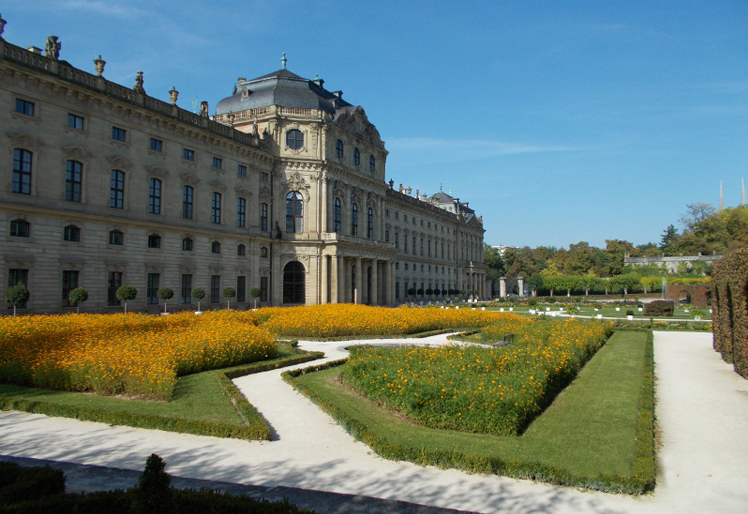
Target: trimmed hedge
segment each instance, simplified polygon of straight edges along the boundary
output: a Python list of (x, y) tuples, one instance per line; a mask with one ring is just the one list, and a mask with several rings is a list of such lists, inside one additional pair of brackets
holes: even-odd
[(669, 300), (658, 300), (649, 303), (645, 305), (644, 310), (644, 316), (673, 316), (674, 312), (674, 302)]
[(653, 377), (651, 364), (653, 360), (652, 335), (649, 331), (646, 359), (649, 365), (643, 381), (640, 403), (636, 457), (632, 469), (634, 477), (630, 478), (610, 475), (602, 475), (593, 477), (579, 476), (563, 469), (535, 462), (508, 461), (504, 459), (428, 449), (390, 443), (386, 438), (378, 436), (363, 423), (352, 417), (300, 382), (293, 379), (308, 373), (320, 371), (345, 364), (347, 358), (301, 369), (287, 371), (282, 374), (283, 379), (311, 400), (332, 417), (352, 436), (370, 447), (380, 456), (386, 459), (408, 461), (416, 464), (459, 469), (472, 473), (491, 474), (538, 481), (553, 485), (572, 486), (617, 493), (642, 494), (655, 489), (656, 471), (654, 452), (654, 400)]
[(715, 262), (712, 267), (713, 345), (727, 363), (732, 363), (736, 372), (745, 378), (748, 378), (748, 312), (747, 308), (748, 288), (748, 247), (735, 251)]
[(223, 423), (181, 419), (169, 417), (102, 410), (88, 407), (59, 405), (38, 401), (0, 398), (0, 410), (14, 410), (51, 416), (71, 418), (80, 420), (135, 427), (207, 436), (253, 440), (270, 440), (271, 432), (266, 422), (229, 379), (310, 361), (321, 357), (323, 352), (312, 352), (307, 354), (292, 357), (272, 362), (259, 362), (242, 367), (216, 372), (217, 378), (225, 393), (247, 425), (242, 426)]

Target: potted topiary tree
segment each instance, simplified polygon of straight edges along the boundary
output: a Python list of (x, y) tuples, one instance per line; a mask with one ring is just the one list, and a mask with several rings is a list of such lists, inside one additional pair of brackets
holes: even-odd
[(116, 292), (116, 296), (119, 301), (124, 301), (124, 314), (127, 314), (127, 302), (133, 300), (137, 297), (137, 289), (132, 286), (126, 285), (118, 288)]
[(22, 304), (30, 299), (30, 295), (24, 284), (19, 283), (14, 286), (9, 287), (5, 294), (5, 301), (9, 304), (13, 306), (13, 316), (16, 317), (16, 312), (17, 306)]
[(79, 314), (80, 312), (80, 303), (86, 302), (88, 298), (88, 294), (87, 290), (81, 287), (79, 287), (71, 290), (68, 297), (69, 303), (76, 306), (76, 313)]
[(261, 296), (262, 292), (260, 288), (255, 287), (250, 290), (250, 295), (255, 301), (255, 307), (253, 308), (257, 309), (257, 299)]
[(227, 309), (230, 310), (230, 299), (235, 297), (236, 296), (236, 292), (234, 288), (230, 287), (225, 287), (222, 292), (222, 297), (226, 298), (227, 300)]
[(204, 289), (200, 288), (194, 288), (191, 292), (191, 297), (197, 300), (198, 302), (198, 308), (196, 312), (196, 314), (201, 314), (202, 312), (200, 309), (200, 301), (205, 298), (206, 294)]
[(157, 297), (164, 301), (164, 310), (163, 314), (166, 315), (168, 314), (166, 310), (166, 302), (174, 296), (173, 290), (169, 288), (159, 288), (157, 292)]
[(411, 296), (415, 296), (416, 294), (416, 289), (414, 288), (409, 288), (407, 292), (408, 295)]

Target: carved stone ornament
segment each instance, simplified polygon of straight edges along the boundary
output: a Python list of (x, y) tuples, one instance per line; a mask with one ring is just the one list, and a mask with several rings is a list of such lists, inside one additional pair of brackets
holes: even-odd
[(156, 165), (158, 166), (145, 166), (149, 176), (152, 177), (166, 178), (170, 174), (163, 167)]
[(284, 264), (283, 268), (289, 262), (293, 261), (297, 261), (308, 265), (310, 259), (308, 255), (300, 254), (282, 253), (281, 257)]
[(248, 196), (246, 197), (252, 196), (252, 192), (243, 187), (239, 187), (235, 188), (236, 193), (240, 195), (241, 196)]
[(92, 157), (92, 154), (83, 148), (79, 146), (70, 146), (66, 147), (60, 147), (66, 159), (81, 161), (86, 160)]
[(272, 199), (272, 195), (269, 187), (267, 186), (262, 186), (260, 189), (259, 194), (260, 198), (265, 199)]
[(119, 169), (130, 170), (133, 165), (129, 160), (121, 156), (111, 156), (106, 158), (107, 162), (109, 163), (111, 168), (115, 169)]
[(39, 140), (28, 134), (7, 133), (8, 138), (12, 141), (14, 146), (18, 146), (23, 147), (36, 149), (40, 147), (44, 144), (41, 140)]
[(99, 55), (96, 60), (95, 58), (94, 60), (95, 70), (97, 74), (97, 76), (102, 76), (103, 73), (105, 68), (106, 62), (106, 61), (102, 59), (101, 55)]
[(58, 38), (58, 37), (54, 35), (49, 35), (46, 41), (45, 48), (45, 56), (52, 59), (57, 60), (59, 59), (59, 55), (61, 48), (61, 43)]
[(195, 176), (196, 175), (184, 173), (186, 174), (181, 174), (180, 177), (185, 185), (196, 185), (201, 181)]
[(138, 70), (136, 73), (136, 79), (135, 84), (132, 89), (136, 92), (140, 93), (145, 94), (145, 91), (143, 85), (144, 84), (143, 71)]
[(217, 189), (224, 192), (227, 190), (227, 186), (220, 181), (216, 180), (209, 183), (209, 184), (212, 188)]
[(199, 115), (202, 117), (209, 117), (209, 111), (208, 102), (206, 101), (202, 101), (200, 105)]
[[(309, 185), (301, 175), (299, 172), (294, 172), (287, 176), (285, 183), (286, 183), (286, 191), (308, 191), (310, 187)], [(308, 194), (307, 197), (308, 200)]]
[(178, 98), (179, 93), (174, 86), (173, 86), (171, 90), (168, 92), (169, 94), (170, 101), (172, 105), (176, 105)]
[(336, 116), (333, 124), (339, 127), (343, 130), (358, 137), (371, 144), (379, 148), (384, 149), (384, 145), (377, 129), (369, 121), (363, 108), (358, 106), (350, 110), (345, 110)]

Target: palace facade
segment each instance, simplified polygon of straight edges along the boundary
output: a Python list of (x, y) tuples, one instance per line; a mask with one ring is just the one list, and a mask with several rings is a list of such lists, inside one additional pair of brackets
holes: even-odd
[(170, 103), (146, 95), (142, 71), (131, 89), (104, 79), (105, 61), (96, 58), (93, 74), (59, 59), (60, 42), (51, 35), (44, 50), (22, 48), (4, 41), (0, 29), (0, 135), (4, 149), (0, 163), (0, 283), (10, 286), (22, 281), (31, 293), (22, 313), (67, 312), (67, 293), (76, 286), (88, 289), (89, 299), (80, 310), (99, 313), (121, 308), (114, 292), (122, 285), (136, 286), (139, 295), (128, 307), (154, 313), (158, 308), (157, 289), (167, 287), (175, 291), (169, 310), (197, 307), (190, 292), (199, 286), (207, 292), (202, 308), (218, 308), (224, 287), (236, 288), (235, 302), (242, 308), (254, 305), (249, 290), (259, 288), (261, 305), (289, 305), (351, 302), (390, 306), (413, 299), (408, 290), (467, 290), (485, 296), (482, 219), (465, 203), (442, 192), (429, 197), (385, 180), (387, 152), (378, 132), (362, 108), (346, 102), (341, 91), (328, 91), (320, 79), (307, 80), (287, 70), (284, 56), (281, 70), (252, 80), (238, 79), (230, 96), (219, 102), (212, 117), (204, 101), (199, 115), (177, 107), (178, 91), (169, 91)]

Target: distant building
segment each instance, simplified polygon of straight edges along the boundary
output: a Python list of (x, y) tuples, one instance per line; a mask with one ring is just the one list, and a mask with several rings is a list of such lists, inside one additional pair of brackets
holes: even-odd
[(661, 268), (666, 268), (668, 272), (677, 272), (679, 264), (686, 263), (688, 268), (690, 263), (697, 262), (706, 262), (710, 265), (715, 261), (723, 257), (722, 255), (698, 255), (696, 256), (670, 256), (648, 257), (633, 257), (625, 256), (624, 261), (624, 265), (639, 266), (645, 266), (654, 264)]

